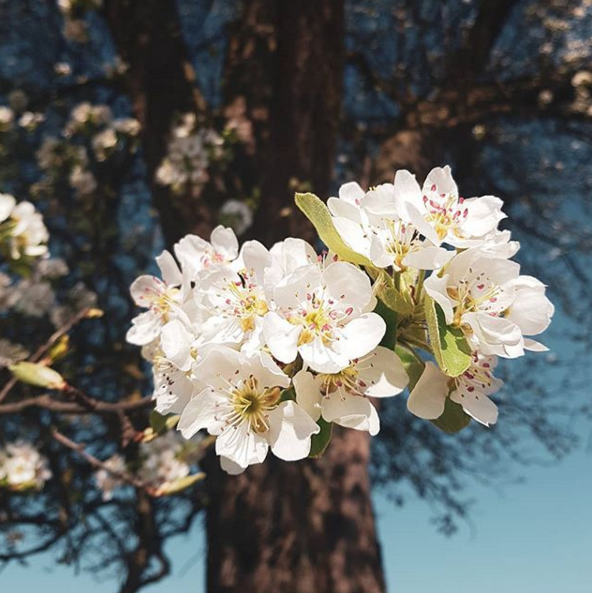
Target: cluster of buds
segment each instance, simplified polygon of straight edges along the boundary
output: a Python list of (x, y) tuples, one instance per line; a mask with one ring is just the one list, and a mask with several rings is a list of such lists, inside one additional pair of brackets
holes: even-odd
[(269, 449), (278, 457), (288, 461), (321, 454), (330, 440), (332, 423), (377, 435), (381, 423), (372, 399), (394, 396), (409, 388), (408, 410), (451, 432), (464, 427), (472, 418), (488, 426), (497, 421), (497, 409), (490, 397), (502, 384), (493, 375), (498, 356), (511, 359), (544, 347), (530, 338), (547, 328), (554, 310), (539, 280), (519, 274), (519, 265), (509, 259), (519, 250), (508, 232), (497, 229), (504, 216), (501, 199), (491, 196), (462, 199), (448, 167), (434, 169), (421, 187), (408, 171), (398, 171), (394, 181), (365, 191), (355, 183), (345, 184), (326, 206), (313, 194), (297, 194), (296, 203), (314, 225), (329, 251), (319, 257), (311, 245), (298, 238), (289, 238), (268, 249), (257, 241), (247, 241), (240, 247), (232, 230), (218, 226), (208, 241), (190, 234), (157, 258), (163, 277), (141, 276), (130, 287), (135, 303), (147, 310), (134, 319), (127, 340), (143, 347), (143, 354), (153, 365), (157, 413), (179, 415), (178, 428), (187, 439), (203, 429), (216, 437), (216, 451), (226, 472), (239, 474), (250, 465), (263, 462)]

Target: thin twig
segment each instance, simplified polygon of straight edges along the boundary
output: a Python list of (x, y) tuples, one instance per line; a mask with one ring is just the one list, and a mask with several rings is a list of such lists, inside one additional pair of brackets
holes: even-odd
[(54, 439), (66, 447), (75, 452), (84, 459), (92, 466), (98, 469), (102, 469), (108, 472), (112, 475), (139, 489), (144, 490), (151, 495), (153, 491), (144, 481), (139, 479), (129, 472), (123, 472), (111, 469), (108, 465), (87, 452), (83, 444), (76, 443), (61, 433), (56, 429), (52, 429), (51, 433)]
[(151, 396), (147, 396), (138, 400), (130, 401), (110, 402), (106, 402), (95, 400), (96, 404), (90, 410), (88, 406), (73, 402), (67, 402), (55, 400), (48, 393), (40, 396), (30, 398), (20, 401), (0, 405), (0, 414), (8, 414), (19, 413), (28, 408), (37, 407), (64, 414), (86, 414), (88, 413), (101, 415), (110, 414), (116, 414), (147, 408), (153, 405), (153, 400)]
[[(38, 362), (60, 338), (71, 330), (73, 326), (77, 324), (88, 315), (90, 308), (84, 308), (72, 317), (62, 326), (55, 331), (43, 345), (39, 347), (31, 357), (29, 357), (28, 362)], [(13, 375), (0, 391), (0, 402), (2, 402), (17, 383), (17, 380)]]

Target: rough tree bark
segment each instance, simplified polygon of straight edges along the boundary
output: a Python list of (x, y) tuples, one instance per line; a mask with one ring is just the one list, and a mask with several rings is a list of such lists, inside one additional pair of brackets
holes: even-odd
[[(301, 593), (383, 593), (384, 581), (371, 501), (368, 468), (370, 449), (368, 434), (338, 430), (324, 458), (287, 464), (271, 459), (236, 478), (223, 475), (215, 459), (207, 460), (209, 499), (207, 514), (208, 560), (208, 592), (274, 593), (279, 590)], [(285, 2), (281, 0), (245, 0), (243, 20), (233, 29), (225, 77), (227, 105), (234, 104), (241, 94), (254, 133), (250, 161), (261, 189), (261, 204), (255, 225), (257, 236), (268, 243), (291, 234), (302, 236), (310, 232), (303, 217), (292, 210), (293, 190), (311, 188), (325, 196), (331, 183), (342, 90), (344, 29), (344, 0)], [(105, 10), (121, 55), (129, 64), (129, 91), (136, 115), (144, 127), (143, 137), (149, 172), (152, 176), (165, 151), (168, 130), (174, 111), (201, 108), (172, 2), (108, 0)], [(211, 219), (201, 211), (183, 212), (156, 186), (155, 205), (159, 211), (168, 244), (176, 240), (190, 228), (207, 236)]]
[(284, 2), (280, 0), (245, 0), (242, 17), (232, 30), (225, 76), (225, 99), (230, 105), (241, 99), (246, 107), (246, 116), (253, 126), (253, 143), (256, 148), (255, 165), (258, 169), (261, 199), (254, 226), (254, 236), (269, 243), (311, 230), (299, 215), (294, 216), (293, 199), (295, 191), (311, 190), (325, 197), (331, 187), (342, 93), (345, 33), (343, 0)]

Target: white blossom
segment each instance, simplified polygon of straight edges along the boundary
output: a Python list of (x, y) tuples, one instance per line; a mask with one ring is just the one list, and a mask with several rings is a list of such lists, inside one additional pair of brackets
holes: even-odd
[(9, 130), (12, 126), (14, 119), (14, 113), (12, 109), (8, 107), (4, 106), (0, 106), (0, 133)]
[(354, 359), (351, 365), (336, 373), (314, 375), (307, 371), (301, 371), (294, 376), (294, 383), (297, 403), (303, 407), (315, 421), (321, 416), (327, 421), (359, 430), (366, 430), (372, 435), (377, 434), (380, 426), (377, 411), (367, 397), (387, 397), (396, 395), (404, 389), (409, 381), (399, 357), (391, 350), (379, 346), (369, 354), (359, 359)]
[(223, 206), (220, 211), (220, 218), (222, 222), (230, 226), (239, 235), (243, 234), (247, 229), (251, 227), (253, 220), (253, 215), (251, 209), (244, 202), (237, 200), (228, 200)]
[(349, 366), (351, 360), (362, 357), (376, 347), (384, 335), (386, 327), (381, 317), (366, 310), (373, 302), (372, 288), (368, 277), (353, 265), (345, 262), (333, 262), (323, 270), (315, 264), (298, 268), (275, 287), (273, 292), (276, 308), (265, 316), (263, 326), (266, 341), (273, 356), (283, 363), (293, 362), (299, 353), (305, 363), (319, 373), (336, 373)]
[(408, 409), (417, 416), (426, 419), (435, 419), (441, 416), (444, 411), (446, 398), (449, 396), (452, 401), (461, 405), (467, 414), (485, 426), (489, 426), (497, 422), (498, 414), (497, 405), (488, 397), (497, 392), (503, 386), (503, 382), (493, 376), (493, 371), (497, 365), (497, 358), (493, 356), (486, 356), (474, 351), (469, 368), (459, 376), (454, 378), (449, 378), (431, 362), (427, 362), (423, 373), (410, 395), (408, 401)]
[(39, 451), (29, 443), (21, 440), (6, 445), (3, 451), (0, 451), (0, 485), (4, 484), (10, 489), (24, 489), (31, 488), (40, 489), (44, 486), (45, 482), (51, 478), (52, 474), (49, 468), (47, 459), (39, 453)]
[(294, 401), (281, 401), (281, 390), (290, 386), (290, 379), (272, 362), (258, 356), (248, 357), (224, 346), (209, 353), (194, 371), (207, 388), (193, 397), (181, 415), (178, 427), (187, 439), (204, 428), (212, 435), (216, 435), (216, 453), (234, 463), (234, 471), (244, 469), (250, 465), (263, 462), (269, 449), (278, 457), (285, 460), (294, 460), (306, 457), (309, 453), (311, 445), (311, 436), (319, 432), (319, 427), (306, 412)]
[(402, 215), (410, 220), (423, 235), (435, 245), (445, 242), (456, 247), (465, 248), (479, 245), (485, 236), (496, 230), (500, 221), (507, 216), (501, 211), (502, 202), (499, 198), (492, 196), (465, 199), (459, 196), (458, 188), (452, 177), (450, 167), (436, 168), (430, 172), (421, 188), (412, 174), (404, 170), (397, 172), (394, 185), (396, 197)]
[(496, 259), (482, 254), (479, 249), (469, 249), (454, 257), (441, 275), (433, 275), (425, 281), (425, 290), (441, 306), (446, 318), (446, 322), (454, 327), (460, 327), (473, 347), (486, 355), (496, 355), (508, 358), (513, 358), (523, 355), (525, 349), (541, 349), (538, 343), (525, 339), (524, 335), (537, 335), (546, 329), (554, 312), (554, 307), (544, 294), (544, 285), (529, 277), (519, 276), (520, 265), (505, 259)]
[(428, 270), (440, 268), (452, 257), (453, 253), (422, 239), (418, 230), (411, 222), (409, 217), (404, 218), (396, 198), (396, 190), (394, 184), (383, 184), (365, 193), (357, 183), (352, 182), (341, 186), (338, 198), (330, 198), (327, 204), (332, 213), (334, 224), (344, 241), (355, 251), (370, 259), (375, 266), (382, 268), (392, 266), (399, 271), (411, 267)]

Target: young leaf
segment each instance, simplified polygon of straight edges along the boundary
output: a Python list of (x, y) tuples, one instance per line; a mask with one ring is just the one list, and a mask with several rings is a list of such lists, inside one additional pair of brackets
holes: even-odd
[(438, 418), (430, 422), (445, 432), (451, 434), (457, 433), (464, 428), (470, 423), (471, 419), (463, 410), (461, 405), (454, 402), (447, 398), (445, 404), (445, 408), (443, 414)]
[(316, 421), (321, 430), (318, 434), (312, 435), (311, 440), (311, 449), (309, 455), (312, 458), (318, 458), (324, 453), (331, 439), (333, 424), (326, 421), (321, 417)]
[(395, 288), (394, 282), (390, 275), (384, 270), (371, 265), (366, 267), (366, 270), (375, 283), (375, 288), (378, 298), (390, 309), (402, 315), (410, 315), (413, 311), (414, 305), (410, 298), (406, 298), (400, 291)]
[(430, 341), (436, 361), (443, 372), (452, 377), (460, 376), (469, 366), (471, 361), (471, 352), (467, 342), (460, 328), (453, 328), (447, 325), (443, 311), (440, 307), (427, 293), (424, 299), (426, 317)]
[(10, 366), (9, 369), (15, 378), (20, 381), (31, 385), (50, 389), (63, 390), (67, 385), (65, 381), (58, 372), (48, 367), (38, 363), (26, 362), (20, 362)]
[(325, 204), (315, 195), (311, 193), (296, 193), (295, 198), (295, 202), (298, 207), (312, 223), (316, 230), (320, 238), (327, 247), (345, 261), (360, 265), (372, 265), (368, 259), (352, 250), (343, 240), (335, 228), (329, 211)]
[(151, 440), (157, 436), (165, 433), (176, 426), (180, 417), (179, 415), (162, 415), (155, 410), (153, 410), (150, 415), (149, 422), (153, 433), (149, 433), (148, 438)]

